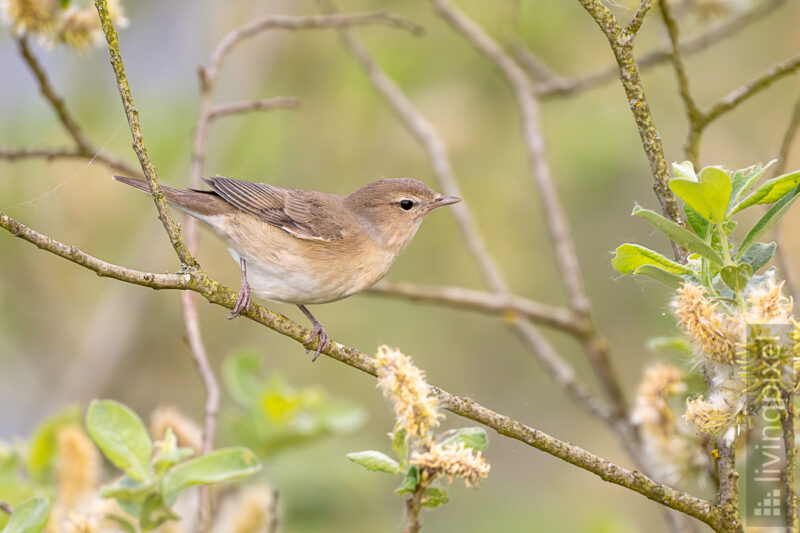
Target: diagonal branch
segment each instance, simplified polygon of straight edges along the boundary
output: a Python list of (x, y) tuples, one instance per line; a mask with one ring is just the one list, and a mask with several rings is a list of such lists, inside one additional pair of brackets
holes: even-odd
[(113, 25), (108, 9), (107, 0), (94, 0), (101, 21), (104, 34), (108, 43), (111, 64), (115, 75), (117, 85), (133, 138), (133, 148), (137, 155), (145, 177), (148, 183), (158, 212), (158, 216), (167, 233), (173, 247), (182, 264), (188, 267), (198, 267), (197, 263), (182, 238), (179, 227), (174, 220), (168, 207), (163, 192), (159, 183), (156, 170), (152, 163), (145, 144), (139, 120), (139, 115), (134, 105), (122, 58), (120, 53), (118, 35)]
[[(609, 9), (599, 0), (578, 0), (587, 12), (593, 17), (608, 41), (618, 65), (620, 80), (624, 89), (639, 132), (643, 148), (648, 159), (654, 179), (654, 191), (661, 207), (662, 213), (668, 218), (681, 225), (686, 225), (679, 209), (677, 200), (668, 185), (671, 178), (661, 142), (661, 136), (657, 130), (645, 96), (638, 68), (633, 53), (631, 36), (624, 30)], [(686, 260), (687, 252), (674, 242), (673, 247), (676, 260), (682, 263)]]
[(641, 1), (631, 20), (626, 27), (627, 34), (634, 35), (638, 33), (651, 6), (653, 0), (641, 0)]
[[(655, 481), (639, 472), (628, 470), (590, 453), (579, 447), (560, 440), (483, 406), (469, 398), (457, 396), (437, 387), (432, 387), (443, 407), (453, 413), (483, 424), (504, 436), (517, 440), (592, 473), (604, 480), (637, 492), (658, 503), (693, 516), (721, 531), (725, 531), (724, 513), (712, 503)], [(134, 271), (117, 265), (112, 265), (28, 228), (0, 212), (0, 227), (46, 251), (53, 253), (100, 274), (123, 281), (152, 287), (195, 291), (205, 297), (210, 303), (233, 309), (238, 293), (209, 278), (199, 267), (184, 274), (154, 274)], [(257, 304), (253, 304), (252, 308), (242, 314), (251, 319), (299, 342), (303, 342), (309, 333), (305, 328)], [(354, 348), (331, 342), (322, 353), (375, 377), (378, 366), (372, 358)]]
[[(552, 178), (550, 168), (546, 160), (543, 136), (540, 130), (540, 124), (538, 103), (533, 97), (533, 85), (525, 73), (481, 27), (446, 0), (434, 0), (434, 5), (439, 15), (501, 71), (514, 91), (522, 119), (522, 131), (528, 155), (530, 169), (539, 190), (547, 227), (572, 310), (578, 315), (588, 318), (591, 314), (591, 307), (585, 290), (572, 236)], [(580, 337), (594, 370), (613, 406), (617, 417), (623, 417), (627, 411), (625, 397), (611, 366), (606, 342), (592, 328), (592, 332)]]
[[(140, 171), (125, 160), (111, 154), (98, 149), (83, 133), (79, 126), (68, 111), (65, 103), (52, 86), (43, 68), (31, 50), (25, 37), (16, 38), (17, 44), (20, 54), (35, 77), (41, 93), (50, 104), (64, 128), (75, 143), (76, 147), (73, 153), (56, 156), (49, 155), (44, 157), (80, 157), (98, 160), (115, 170), (128, 174), (141, 175)], [(38, 155), (29, 155), (26, 157), (38, 157)], [(4, 157), (8, 159), (14, 159), (14, 157)]]
[(585, 334), (588, 327), (582, 319), (569, 310), (526, 299), (517, 295), (492, 293), (461, 287), (420, 285), (406, 282), (390, 282), (384, 280), (371, 287), (368, 292), (415, 301), (428, 302), (493, 314), (506, 315), (507, 320), (515, 320), (514, 313), (535, 322), (556, 328), (577, 336)]
[[(679, 43), (680, 53), (687, 55), (697, 53), (733, 36), (774, 11), (789, 0), (770, 0), (758, 4), (750, 10), (736, 14), (725, 20), (710, 26), (699, 34), (683, 39)], [(593, 88), (618, 78), (620, 69), (614, 64), (580, 76), (566, 77), (555, 77), (548, 81), (538, 84), (535, 89), (536, 95), (542, 98), (568, 95), (583, 90)], [(666, 62), (671, 56), (671, 47), (658, 50), (654, 51), (637, 58), (637, 66), (643, 71)], [(527, 69), (527, 65), (523, 57), (527, 51), (521, 46), (515, 53)]]
[(271, 110), (279, 108), (294, 108), (298, 107), (300, 103), (298, 99), (294, 98), (274, 97), (276, 98), (247, 100), (214, 105), (211, 109), (207, 120), (213, 120), (222, 117), (249, 112)]

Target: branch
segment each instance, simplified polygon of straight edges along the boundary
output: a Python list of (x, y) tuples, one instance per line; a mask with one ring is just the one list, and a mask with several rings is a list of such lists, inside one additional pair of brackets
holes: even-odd
[(103, 30), (109, 47), (110, 59), (123, 105), (129, 124), (133, 138), (133, 148), (137, 155), (145, 177), (148, 183), (161, 221), (170, 239), (172, 245), (181, 263), (189, 267), (198, 267), (197, 263), (184, 242), (178, 226), (175, 222), (169, 210), (155, 170), (145, 145), (139, 119), (139, 115), (134, 105), (119, 47), (118, 35), (113, 25), (108, 9), (107, 0), (94, 0), (101, 21)]
[(739, 507), (739, 495), (738, 482), (739, 474), (736, 469), (735, 462), (735, 449), (734, 444), (723, 442), (721, 439), (718, 443), (719, 458), (718, 463), (719, 484), (718, 497), (718, 506), (722, 512), (726, 515), (725, 522), (728, 526), (729, 530), (743, 532)]
[(745, 100), (757, 94), (782, 78), (795, 73), (800, 67), (800, 54), (797, 54), (783, 63), (772, 67), (758, 78), (749, 82), (733, 91), (711, 107), (705, 114), (705, 118), (706, 124), (714, 120), (723, 114), (733, 109)]
[[(606, 37), (617, 61), (621, 81), (638, 128), (643, 148), (648, 159), (655, 182), (654, 189), (664, 216), (681, 225), (686, 225), (675, 197), (668, 186), (670, 175), (664, 154), (660, 136), (655, 126), (646, 98), (636, 62), (633, 55), (631, 40), (632, 36), (622, 29), (610, 10), (599, 0), (578, 0), (587, 12), (591, 15)], [(673, 248), (676, 259), (681, 263), (685, 262), (687, 254), (681, 247), (673, 243)]]
[(218, 118), (232, 115), (256, 111), (270, 110), (280, 108), (297, 108), (300, 104), (299, 100), (295, 98), (276, 97), (274, 98), (249, 100), (214, 105), (211, 109), (207, 120), (214, 120)]
[(637, 34), (643, 23), (646, 15), (651, 7), (652, 0), (641, 0), (639, 5), (631, 20), (626, 27), (626, 32), (632, 36)]
[(75, 247), (63, 244), (47, 236), (41, 234), (24, 225), (17, 222), (0, 211), (0, 225), (13, 235), (29, 242), (44, 250), (48, 251), (95, 272), (98, 276), (111, 278), (156, 289), (188, 289), (189, 276), (185, 274), (158, 274), (138, 271), (108, 263), (85, 253)]
[[(774, 176), (782, 175), (786, 170), (789, 156), (792, 144), (800, 128), (800, 97), (797, 98), (793, 112), (786, 130), (782, 139), (778, 157), (778, 161), (775, 167)], [(794, 302), (800, 302), (800, 294), (787, 255), (784, 250), (780, 220), (776, 224), (773, 230), (773, 236), (778, 245), (776, 249), (776, 261), (782, 273), (783, 278)]]
[(797, 450), (795, 439), (795, 410), (793, 394), (785, 394), (783, 403), (785, 408), (781, 416), (781, 422), (785, 454), (785, 462), (782, 474), (787, 509), (786, 520), (787, 531), (800, 531), (800, 521), (798, 517), (798, 498), (796, 482)]
[(391, 282), (383, 280), (367, 290), (372, 293), (423, 302), (437, 303), (457, 308), (472, 310), (492, 314), (505, 315), (507, 320), (515, 320), (515, 313), (532, 321), (556, 328), (577, 336), (586, 334), (587, 328), (583, 320), (567, 309), (544, 304), (511, 294), (499, 294), (459, 287), (443, 286), (429, 286), (403, 282)]
[[(709, 27), (701, 33), (680, 41), (679, 48), (682, 54), (694, 54), (735, 35), (755, 22), (766, 16), (788, 0), (770, 0), (759, 4), (750, 10), (740, 13)], [(543, 98), (568, 95), (578, 91), (593, 88), (619, 77), (619, 69), (616, 64), (607, 66), (585, 75), (566, 78), (555, 78), (548, 82), (538, 84), (535, 89), (536, 95)], [(641, 72), (667, 61), (671, 54), (671, 46), (663, 49), (651, 52), (637, 59), (637, 63)], [(527, 68), (523, 59), (522, 64)]]
[(406, 30), (417, 36), (424, 34), (424, 28), (411, 20), (401, 16), (381, 11), (377, 12), (342, 14), (333, 14), (321, 16), (306, 16), (270, 15), (251, 22), (230, 32), (217, 44), (212, 53), (206, 71), (212, 78), (216, 78), (219, 69), (224, 58), (234, 46), (243, 40), (261, 32), (271, 29), (296, 30), (328, 28), (341, 28), (351, 26), (378, 24)]
[(2, 511), (9, 515), (13, 515), (13, 509), (8, 503), (0, 501), (0, 511)]
[(679, 34), (677, 22), (672, 14), (670, 5), (668, 0), (659, 0), (661, 15), (669, 37), (671, 48), (671, 52), (669, 56), (676, 74), (680, 95), (686, 108), (690, 123), (694, 123), (701, 114), (700, 110), (691, 94), (689, 85), (689, 81), (681, 55), (679, 43)]
[(50, 104), (62, 125), (78, 147), (72, 152), (63, 151), (56, 155), (40, 155), (45, 149), (22, 149), (23, 154), (27, 150), (27, 154), (4, 158), (11, 159), (22, 157), (47, 157), (48, 159), (56, 157), (81, 157), (101, 161), (114, 170), (133, 175), (141, 175), (138, 169), (126, 161), (96, 148), (84, 134), (67, 109), (64, 101), (54, 90), (43, 68), (31, 51), (26, 38), (22, 36), (16, 40), (20, 54), (35, 77), (41, 93)]
[[(541, 202), (550, 239), (555, 249), (555, 254), (566, 290), (571, 309), (578, 315), (588, 318), (591, 314), (591, 306), (585, 291), (572, 236), (546, 160), (543, 137), (540, 128), (538, 103), (533, 97), (532, 83), (524, 72), (482, 28), (462, 12), (453, 7), (447, 0), (433, 0), (437, 13), (502, 72), (515, 93), (522, 120), (522, 132), (528, 154), (530, 169), (541, 195)], [(618, 417), (626, 416), (627, 408), (625, 398), (610, 364), (606, 343), (594, 331), (584, 345), (594, 370)]]
[[(504, 436), (517, 440), (597, 475), (604, 480), (630, 489), (666, 506), (693, 516), (719, 530), (725, 531), (724, 514), (714, 504), (657, 482), (637, 471), (630, 471), (603, 459), (580, 448), (525, 425), (518, 421), (489, 409), (469, 398), (457, 396), (437, 387), (432, 387), (442, 406), (450, 412), (483, 424)], [(138, 272), (105, 262), (36, 232), (17, 222), (0, 212), (0, 225), (11, 233), (48, 251), (101, 274), (122, 281), (158, 288), (188, 289), (203, 295), (210, 303), (233, 309), (238, 293), (209, 278), (199, 267), (185, 274), (154, 274)], [(256, 304), (242, 315), (301, 343), (307, 338), (309, 331), (284, 317)], [(331, 342), (322, 353), (373, 376), (377, 375), (377, 365), (372, 358), (354, 348)]]

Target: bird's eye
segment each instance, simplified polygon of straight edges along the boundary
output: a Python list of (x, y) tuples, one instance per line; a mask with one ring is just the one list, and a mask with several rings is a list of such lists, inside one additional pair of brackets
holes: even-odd
[(402, 209), (407, 211), (413, 208), (414, 204), (413, 200), (407, 199), (402, 199), (399, 203), (399, 204)]

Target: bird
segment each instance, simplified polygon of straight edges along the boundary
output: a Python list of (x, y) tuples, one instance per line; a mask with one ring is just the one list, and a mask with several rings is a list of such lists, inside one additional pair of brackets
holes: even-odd
[[(310, 343), (319, 338), (312, 363), (330, 343), (330, 337), (322, 324), (305, 305), (333, 302), (367, 289), (383, 277), (401, 252), (411, 241), (425, 217), (437, 208), (461, 202), (459, 197), (441, 195), (422, 182), (412, 178), (385, 178), (374, 181), (345, 196), (217, 176), (203, 179), (211, 190), (162, 188), (167, 202), (205, 224), (228, 244), (230, 254), (239, 264), (241, 272), (241, 288), (229, 319), (233, 319), (251, 308), (253, 294), (264, 300), (295, 304), (312, 323), (311, 333), (303, 343), (308, 351)], [(150, 189), (146, 181), (115, 175), (114, 180), (148, 193)]]

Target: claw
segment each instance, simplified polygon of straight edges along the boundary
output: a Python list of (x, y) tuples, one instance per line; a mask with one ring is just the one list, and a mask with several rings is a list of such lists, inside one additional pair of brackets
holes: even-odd
[(233, 309), (231, 314), (228, 318), (229, 320), (238, 317), (241, 313), (250, 310), (252, 303), (250, 287), (247, 281), (246, 264), (244, 258), (240, 258), (240, 263), (242, 276), (241, 281), (241, 287), (239, 292), (237, 301)]
[[(312, 322), (313, 328), (307, 340), (302, 343), (307, 346), (315, 340), (315, 338), (318, 338), (318, 345), (312, 360), (312, 362), (316, 361), (320, 354), (328, 345), (330, 341), (330, 338), (323, 326), (304, 305), (297, 305), (300, 309)], [(309, 350), (308, 346), (306, 350), (307, 354)]]

